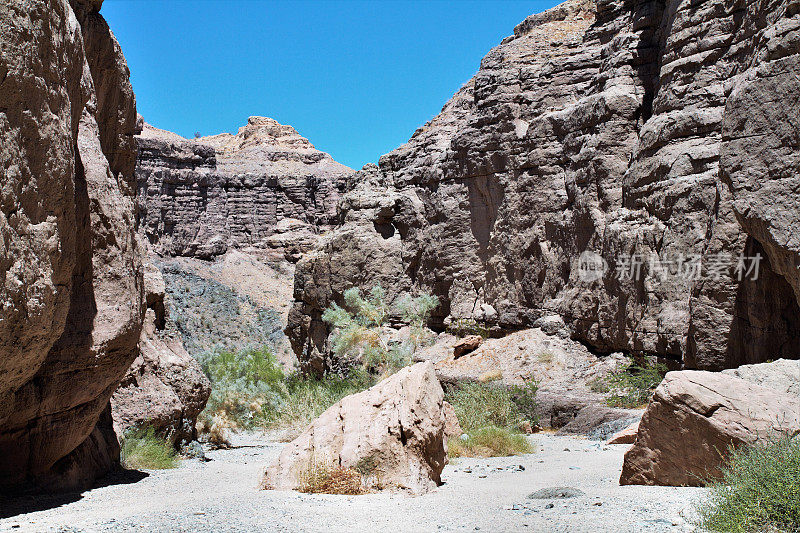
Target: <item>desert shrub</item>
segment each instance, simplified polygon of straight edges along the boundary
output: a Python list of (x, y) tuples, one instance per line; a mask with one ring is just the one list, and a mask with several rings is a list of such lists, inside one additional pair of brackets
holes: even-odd
[(391, 309), (387, 303), (384, 289), (379, 285), (374, 287), (364, 298), (356, 286), (344, 291), (344, 308), (334, 302), (323, 314), (322, 319), (334, 328), (332, 339), (332, 351), (339, 359), (352, 361), (361, 360), (363, 368), (372, 373), (382, 375), (391, 374), (411, 363), (411, 355), (426, 340), (424, 327), (432, 311), (439, 303), (438, 298), (428, 294), (423, 294), (416, 297), (406, 295), (398, 299), (397, 310), (404, 321), (409, 324), (411, 331), (408, 341), (395, 345), (390, 345), (384, 337), (382, 328), (386, 325)]
[(507, 428), (503, 428), (492, 426), (487, 426), (464, 434), (463, 436), (449, 439), (448, 444), (448, 456), (453, 457), (497, 457), (533, 453), (533, 448), (524, 435)]
[(212, 392), (203, 415), (210, 419), (217, 416), (216, 425), (222, 429), (223, 420), (230, 429), (250, 429), (265, 425), (264, 415), (278, 409), (286, 394), (286, 387), (283, 373), (273, 354), (266, 348), (239, 351), (220, 351), (207, 354), (201, 359), (201, 364), (212, 385)]
[(447, 392), (446, 399), (453, 406), (464, 434), (460, 438), (450, 439), (448, 446), (448, 454), (452, 457), (468, 456), (489, 457), (530, 453), (532, 449), (525, 436), (519, 432), (521, 425), (525, 420), (536, 423), (536, 393), (539, 385), (533, 380), (528, 380), (524, 385), (510, 388), (482, 383), (466, 383)]
[(353, 469), (335, 466), (330, 461), (323, 461), (312, 458), (307, 467), (298, 474), (298, 492), (349, 495), (358, 495), (363, 493), (361, 474)]
[(644, 362), (641, 366), (632, 360), (625, 368), (614, 372), (602, 380), (603, 388), (599, 382), (593, 386), (597, 390), (601, 390), (606, 387), (610, 394), (605, 401), (611, 407), (636, 408), (648, 403), (653, 391), (663, 379), (667, 371), (666, 365), (659, 363), (652, 364)]
[(464, 383), (447, 393), (446, 400), (452, 404), (462, 428), (466, 433), (489, 426), (508, 428), (518, 426), (522, 419), (518, 410), (512, 399), (510, 391), (504, 387), (478, 383)]
[(345, 377), (333, 374), (320, 379), (293, 374), (286, 379), (286, 395), (275, 409), (265, 414), (264, 418), (267, 428), (285, 429), (289, 431), (286, 437), (293, 437), (327, 409), (345, 397), (362, 391), (374, 384), (374, 379), (365, 373), (355, 370)]
[(200, 428), (214, 447), (226, 447), (230, 445), (228, 432), (244, 429), (285, 429), (295, 433), (301, 430), (326, 409), (344, 397), (366, 389), (374, 383), (372, 377), (361, 371), (354, 371), (346, 377), (330, 375), (322, 379), (306, 378), (298, 374), (285, 376), (278, 362), (267, 348), (237, 352), (224, 351), (206, 355), (201, 364), (212, 384), (212, 394), (200, 418)]
[(539, 421), (539, 417), (537, 412), (538, 404), (536, 397), (538, 391), (539, 385), (538, 381), (530, 378), (525, 381), (523, 385), (514, 385), (511, 389), (511, 398), (515, 405), (523, 421), (527, 421), (533, 426), (537, 425)]
[(152, 427), (131, 428), (124, 433), (121, 448), (121, 462), (126, 469), (168, 469), (178, 467), (178, 460), (175, 449), (169, 441), (157, 435)]
[(461, 337), (469, 335), (478, 335), (484, 338), (488, 338), (490, 335), (490, 331), (480, 323), (473, 319), (465, 318), (458, 319), (454, 319), (447, 328), (448, 333)]
[(698, 518), (696, 525), (708, 531), (740, 533), (775, 530), (789, 532), (800, 532), (800, 439), (784, 437), (773, 441), (732, 450), (729, 462), (723, 469), (722, 480), (710, 483), (710, 493), (696, 505)]

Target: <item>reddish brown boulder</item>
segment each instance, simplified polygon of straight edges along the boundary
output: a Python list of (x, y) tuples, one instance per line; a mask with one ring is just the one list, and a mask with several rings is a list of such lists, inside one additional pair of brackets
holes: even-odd
[(638, 421), (619, 431), (610, 437), (606, 443), (609, 444), (632, 444), (635, 442), (638, 432), (640, 422)]
[(441, 484), (441, 473), (447, 461), (445, 446), (445, 417), (443, 407), (443, 391), (429, 361), (404, 368), (366, 391), (346, 397), (327, 410), (308, 427), (305, 432), (285, 447), (277, 461), (266, 470), (263, 481), (264, 489), (294, 490), (302, 484), (303, 473), (313, 466), (322, 463), (356, 471), (362, 475), (362, 484), (366, 490), (398, 489), (417, 494), (428, 492)]
[(451, 438), (458, 437), (464, 433), (461, 427), (455, 410), (449, 402), (445, 401), (443, 403), (443, 414), (445, 421), (445, 438)]
[(620, 484), (699, 486), (707, 479), (717, 477), (731, 446), (750, 444), (779, 433), (800, 434), (800, 398), (770, 389), (724, 374), (700, 371), (669, 372), (658, 388), (641, 421), (636, 442), (626, 454)]
[(474, 351), (482, 344), (483, 338), (478, 335), (470, 335), (459, 340), (453, 347), (453, 355), (456, 359)]

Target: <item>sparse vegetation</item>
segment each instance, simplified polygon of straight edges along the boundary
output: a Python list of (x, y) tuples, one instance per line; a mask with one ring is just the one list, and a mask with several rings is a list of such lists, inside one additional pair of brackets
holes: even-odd
[(723, 471), (723, 479), (709, 484), (711, 491), (696, 507), (698, 517), (696, 525), (707, 531), (741, 533), (760, 531), (800, 532), (800, 440), (787, 436), (773, 441), (733, 450), (730, 461)]
[(412, 353), (427, 341), (425, 325), (433, 309), (439, 305), (438, 298), (426, 293), (414, 298), (407, 294), (398, 300), (397, 311), (410, 328), (409, 337), (402, 342), (391, 344), (385, 337), (383, 329), (386, 325), (390, 312), (384, 291), (380, 285), (373, 288), (366, 297), (362, 297), (359, 288), (353, 287), (344, 292), (344, 308), (335, 303), (322, 315), (323, 320), (335, 328), (332, 340), (332, 352), (341, 360), (361, 363), (364, 369), (371, 373), (384, 376), (391, 374), (411, 363)]
[(126, 469), (170, 469), (178, 466), (178, 459), (175, 450), (170, 442), (158, 436), (152, 427), (130, 428), (123, 436), (121, 448), (121, 462)]
[(604, 379), (593, 382), (588, 385), (591, 391), (603, 393), (611, 392), (606, 401), (610, 407), (634, 408), (641, 407), (649, 402), (653, 391), (663, 379), (668, 370), (665, 364), (657, 363), (652, 363), (645, 362), (640, 365), (632, 361), (623, 369), (612, 373)]
[(450, 439), (448, 443), (448, 452), (451, 457), (473, 456), (488, 457), (514, 455), (532, 452), (532, 448), (524, 435), (520, 433), (520, 425), (527, 420), (533, 425), (536, 421), (535, 409), (536, 405), (535, 397), (538, 386), (535, 381), (529, 380), (522, 386), (514, 387), (510, 390), (503, 386), (478, 383), (464, 384), (446, 394), (446, 400), (452, 404), (464, 433), (461, 437)]
[(201, 417), (201, 431), (207, 434), (209, 442), (216, 447), (229, 447), (228, 431), (232, 430), (249, 429), (288, 429), (290, 435), (300, 431), (322, 412), (345, 396), (364, 390), (373, 384), (373, 379), (364, 372), (354, 371), (347, 377), (331, 375), (323, 379), (305, 378), (296, 374), (285, 376), (277, 361), (267, 348), (237, 352), (220, 352), (209, 354), (201, 363), (212, 384), (212, 394)]
[(469, 335), (478, 335), (484, 338), (489, 338), (491, 332), (487, 328), (475, 320), (466, 318), (454, 319), (447, 329), (449, 333), (461, 337)]
[(533, 452), (533, 448), (524, 435), (507, 428), (502, 428), (494, 426), (489, 426), (463, 434), (465, 438), (453, 438), (448, 441), (448, 453), (450, 457), (496, 457), (516, 455)]
[(335, 466), (329, 461), (318, 460), (314, 458), (305, 470), (301, 471), (298, 477), (298, 486), (296, 490), (300, 492), (347, 495), (358, 495), (364, 493), (361, 476), (356, 470), (339, 466)]

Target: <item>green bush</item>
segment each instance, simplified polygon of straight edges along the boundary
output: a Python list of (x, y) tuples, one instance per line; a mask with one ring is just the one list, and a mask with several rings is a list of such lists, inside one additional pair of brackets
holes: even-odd
[(510, 390), (505, 387), (482, 383), (465, 383), (447, 393), (446, 400), (452, 404), (464, 434), (461, 438), (449, 439), (448, 452), (451, 457), (469, 456), (488, 457), (514, 455), (531, 452), (532, 448), (524, 435), (519, 431), (523, 421), (536, 422), (536, 393), (539, 386), (534, 380), (529, 380), (522, 386), (514, 386)]
[(322, 318), (335, 329), (332, 338), (332, 351), (339, 359), (352, 361), (361, 360), (363, 367), (371, 373), (384, 375), (393, 373), (411, 363), (411, 356), (425, 341), (425, 325), (433, 309), (440, 304), (437, 297), (425, 293), (415, 298), (407, 295), (398, 299), (397, 310), (402, 319), (412, 328), (408, 341), (397, 345), (390, 345), (384, 337), (382, 328), (386, 325), (390, 312), (383, 288), (379, 285), (373, 288), (366, 297), (362, 297), (359, 288), (353, 287), (344, 292), (344, 309), (334, 302), (323, 314)]
[(648, 403), (654, 389), (660, 384), (668, 370), (666, 365), (659, 363), (651, 364), (644, 362), (641, 366), (632, 360), (624, 369), (614, 372), (599, 382), (590, 384), (591, 390), (610, 392), (606, 402), (610, 407), (637, 408)]
[[(347, 378), (332, 374), (323, 379), (305, 378), (295, 373), (286, 377), (273, 354), (266, 348), (235, 352), (224, 351), (207, 354), (202, 361), (202, 366), (212, 385), (212, 394), (201, 416), (202, 427), (208, 432), (221, 435), (228, 429), (301, 429), (325, 410), (345, 396), (364, 390), (373, 384), (372, 378), (364, 372), (354, 370)], [(221, 445), (225, 438), (217, 438)]]
[(533, 452), (533, 448), (524, 435), (507, 428), (501, 428), (493, 426), (488, 426), (464, 434), (465, 438), (451, 438), (448, 442), (448, 456), (453, 457), (498, 457), (524, 454)]
[(710, 483), (710, 492), (696, 507), (698, 518), (696, 525), (707, 531), (741, 533), (772, 530), (791, 532), (800, 532), (800, 438), (784, 437), (775, 441), (732, 450), (732, 454), (720, 481)]
[(469, 335), (478, 335), (484, 338), (488, 338), (490, 335), (490, 330), (475, 320), (473, 319), (462, 318), (453, 320), (447, 328), (448, 333), (461, 337)]
[(266, 348), (239, 351), (222, 351), (209, 353), (202, 358), (201, 365), (212, 384), (212, 392), (203, 414), (209, 418), (215, 415), (223, 415), (234, 427), (249, 429), (265, 425), (264, 415), (277, 409), (287, 394), (283, 373), (273, 354)]
[(145, 428), (133, 428), (126, 431), (123, 436), (121, 448), (121, 462), (126, 469), (168, 469), (178, 467), (178, 460), (175, 450), (170, 442), (158, 436), (152, 427)]

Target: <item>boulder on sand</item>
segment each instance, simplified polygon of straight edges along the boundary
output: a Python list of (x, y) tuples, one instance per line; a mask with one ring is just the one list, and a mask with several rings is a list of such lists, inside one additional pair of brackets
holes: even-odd
[(638, 484), (647, 485), (702, 486), (705, 480), (719, 477), (720, 469), (728, 455), (730, 447), (748, 444), (780, 434), (800, 435), (800, 397), (782, 393), (729, 375), (702, 371), (669, 372), (657, 389), (641, 421), (636, 442), (626, 454), (620, 481), (622, 485)]
[(635, 441), (638, 433), (640, 421), (637, 421), (624, 429), (620, 430), (610, 437), (606, 444), (633, 444)]
[(297, 438), (286, 446), (275, 463), (266, 470), (262, 485), (265, 489), (292, 490), (302, 485), (303, 474), (320, 463), (354, 470), (362, 476), (362, 484), (366, 490), (399, 489), (420, 495), (441, 485), (441, 473), (447, 461), (445, 442), (445, 416), (443, 410), (444, 394), (430, 362), (423, 362), (403, 369), (364, 392), (348, 396), (324, 412)]

